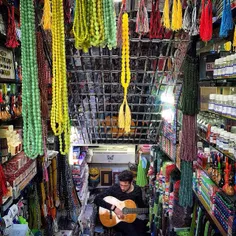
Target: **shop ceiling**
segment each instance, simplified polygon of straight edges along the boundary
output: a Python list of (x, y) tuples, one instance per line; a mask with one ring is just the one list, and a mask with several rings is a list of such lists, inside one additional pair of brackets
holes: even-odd
[[(128, 9), (130, 21), (130, 55), (131, 81), (128, 92), (128, 100), (132, 113), (132, 125), (130, 134), (125, 134), (122, 130), (118, 128), (118, 111), (123, 99), (123, 89), (120, 83), (121, 67), (121, 48), (110, 50), (107, 48), (90, 48), (88, 53), (74, 49), (74, 38), (67, 38), (66, 46), (69, 96), (69, 111), (73, 126), (77, 127), (83, 138), (83, 142), (87, 144), (113, 144), (117, 143), (122, 144), (153, 144), (157, 143), (158, 136), (161, 123), (161, 106), (159, 93), (162, 86), (165, 86), (162, 78), (172, 70), (171, 66), (175, 57), (175, 51), (181, 41), (177, 35), (167, 33), (165, 39), (154, 39), (150, 40), (148, 35), (141, 37), (135, 33), (135, 20), (137, 12), (137, 1), (128, 1)], [(149, 3), (148, 12), (150, 18), (151, 6)], [(117, 16), (119, 11), (119, 6), (116, 5)]]

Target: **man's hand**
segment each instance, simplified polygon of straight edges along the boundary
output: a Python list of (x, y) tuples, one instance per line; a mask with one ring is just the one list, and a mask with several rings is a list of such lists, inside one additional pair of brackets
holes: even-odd
[(122, 212), (119, 208), (116, 207), (116, 210), (115, 208), (114, 212), (117, 216), (119, 219), (123, 219), (124, 217), (123, 213)]

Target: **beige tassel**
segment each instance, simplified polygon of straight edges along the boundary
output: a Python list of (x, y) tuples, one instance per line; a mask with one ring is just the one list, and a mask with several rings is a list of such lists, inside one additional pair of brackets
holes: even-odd
[(131, 124), (131, 111), (129, 106), (126, 100), (125, 115), (125, 128), (124, 126), (125, 130), (125, 133), (129, 133), (131, 129), (130, 130)]
[(125, 128), (125, 118), (124, 111), (125, 99), (124, 99), (121, 105), (119, 110), (118, 121), (118, 127), (122, 129)]

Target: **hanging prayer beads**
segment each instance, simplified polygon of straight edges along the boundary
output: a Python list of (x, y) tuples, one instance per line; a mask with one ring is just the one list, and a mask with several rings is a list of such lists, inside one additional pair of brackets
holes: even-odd
[(75, 37), (75, 46), (77, 49), (84, 48), (85, 52), (86, 51), (88, 50), (84, 47), (84, 45), (88, 37), (88, 29), (86, 21), (85, 1), (86, 0), (76, 0), (75, 10), (75, 15), (73, 25), (73, 33)]
[[(60, 154), (66, 154), (69, 152), (70, 140), (70, 125), (68, 109), (68, 96), (67, 87), (66, 68), (65, 45), (65, 34), (64, 23), (63, 0), (52, 0), (52, 48), (53, 68), (52, 91), (52, 98), (51, 121), (51, 126), (53, 131), (55, 135), (59, 136), (60, 144)], [(62, 141), (62, 135), (65, 136)]]
[(105, 38), (105, 42), (110, 50), (113, 48), (115, 48), (117, 45), (116, 33), (117, 29), (116, 22), (116, 18), (114, 15), (115, 10), (114, 9), (113, 0), (103, 0), (103, 8), (104, 24)]
[(29, 158), (35, 158), (43, 153), (42, 140), (42, 132), (40, 104), (40, 100), (38, 82), (38, 70), (36, 52), (35, 22), (35, 18), (34, 5), (32, 0), (22, 0), (20, 5), (21, 17), (21, 42), (22, 64), (22, 73), (23, 77), (22, 82), (22, 103), (23, 129), (24, 137), (23, 141), (24, 147), (24, 151)]
[(129, 47), (129, 33), (128, 14), (124, 12), (122, 19), (122, 61), (121, 82), (122, 86), (124, 89), (124, 99), (120, 107), (119, 111), (119, 115), (118, 122), (119, 128), (124, 128), (126, 133), (130, 132), (131, 120), (131, 113), (127, 100), (128, 85), (129, 87), (131, 77), (130, 72), (130, 68)]

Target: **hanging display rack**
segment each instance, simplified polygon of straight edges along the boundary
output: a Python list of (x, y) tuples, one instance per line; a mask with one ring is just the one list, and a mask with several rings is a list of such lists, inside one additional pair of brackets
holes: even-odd
[[(69, 99), (69, 111), (73, 126), (77, 127), (82, 138), (81, 142), (93, 144), (98, 143), (104, 143), (109, 144), (113, 143), (140, 144), (156, 144), (162, 120), (161, 117), (161, 105), (159, 93), (162, 88), (167, 85), (163, 77), (173, 72), (167, 68), (167, 60), (174, 61), (175, 57), (174, 53), (178, 44), (188, 40), (178, 38), (178, 33), (172, 33), (171, 36), (161, 39), (149, 39), (149, 35), (140, 36), (135, 33), (135, 26), (137, 10), (136, 1), (129, 1), (130, 3), (127, 9), (129, 16), (130, 44), (130, 61), (131, 79), (127, 97), (130, 107), (132, 116), (131, 133), (125, 134), (123, 130), (118, 128), (118, 117), (119, 107), (122, 102), (123, 96), (123, 91), (120, 83), (121, 71), (121, 49), (119, 48), (108, 50), (108, 48), (96, 47), (89, 48), (87, 53), (75, 49), (74, 44), (75, 39), (71, 37), (66, 38), (66, 51)], [(148, 17), (152, 9), (148, 9)], [(174, 81), (174, 86), (180, 82)], [(116, 9), (120, 9), (118, 5)]]

